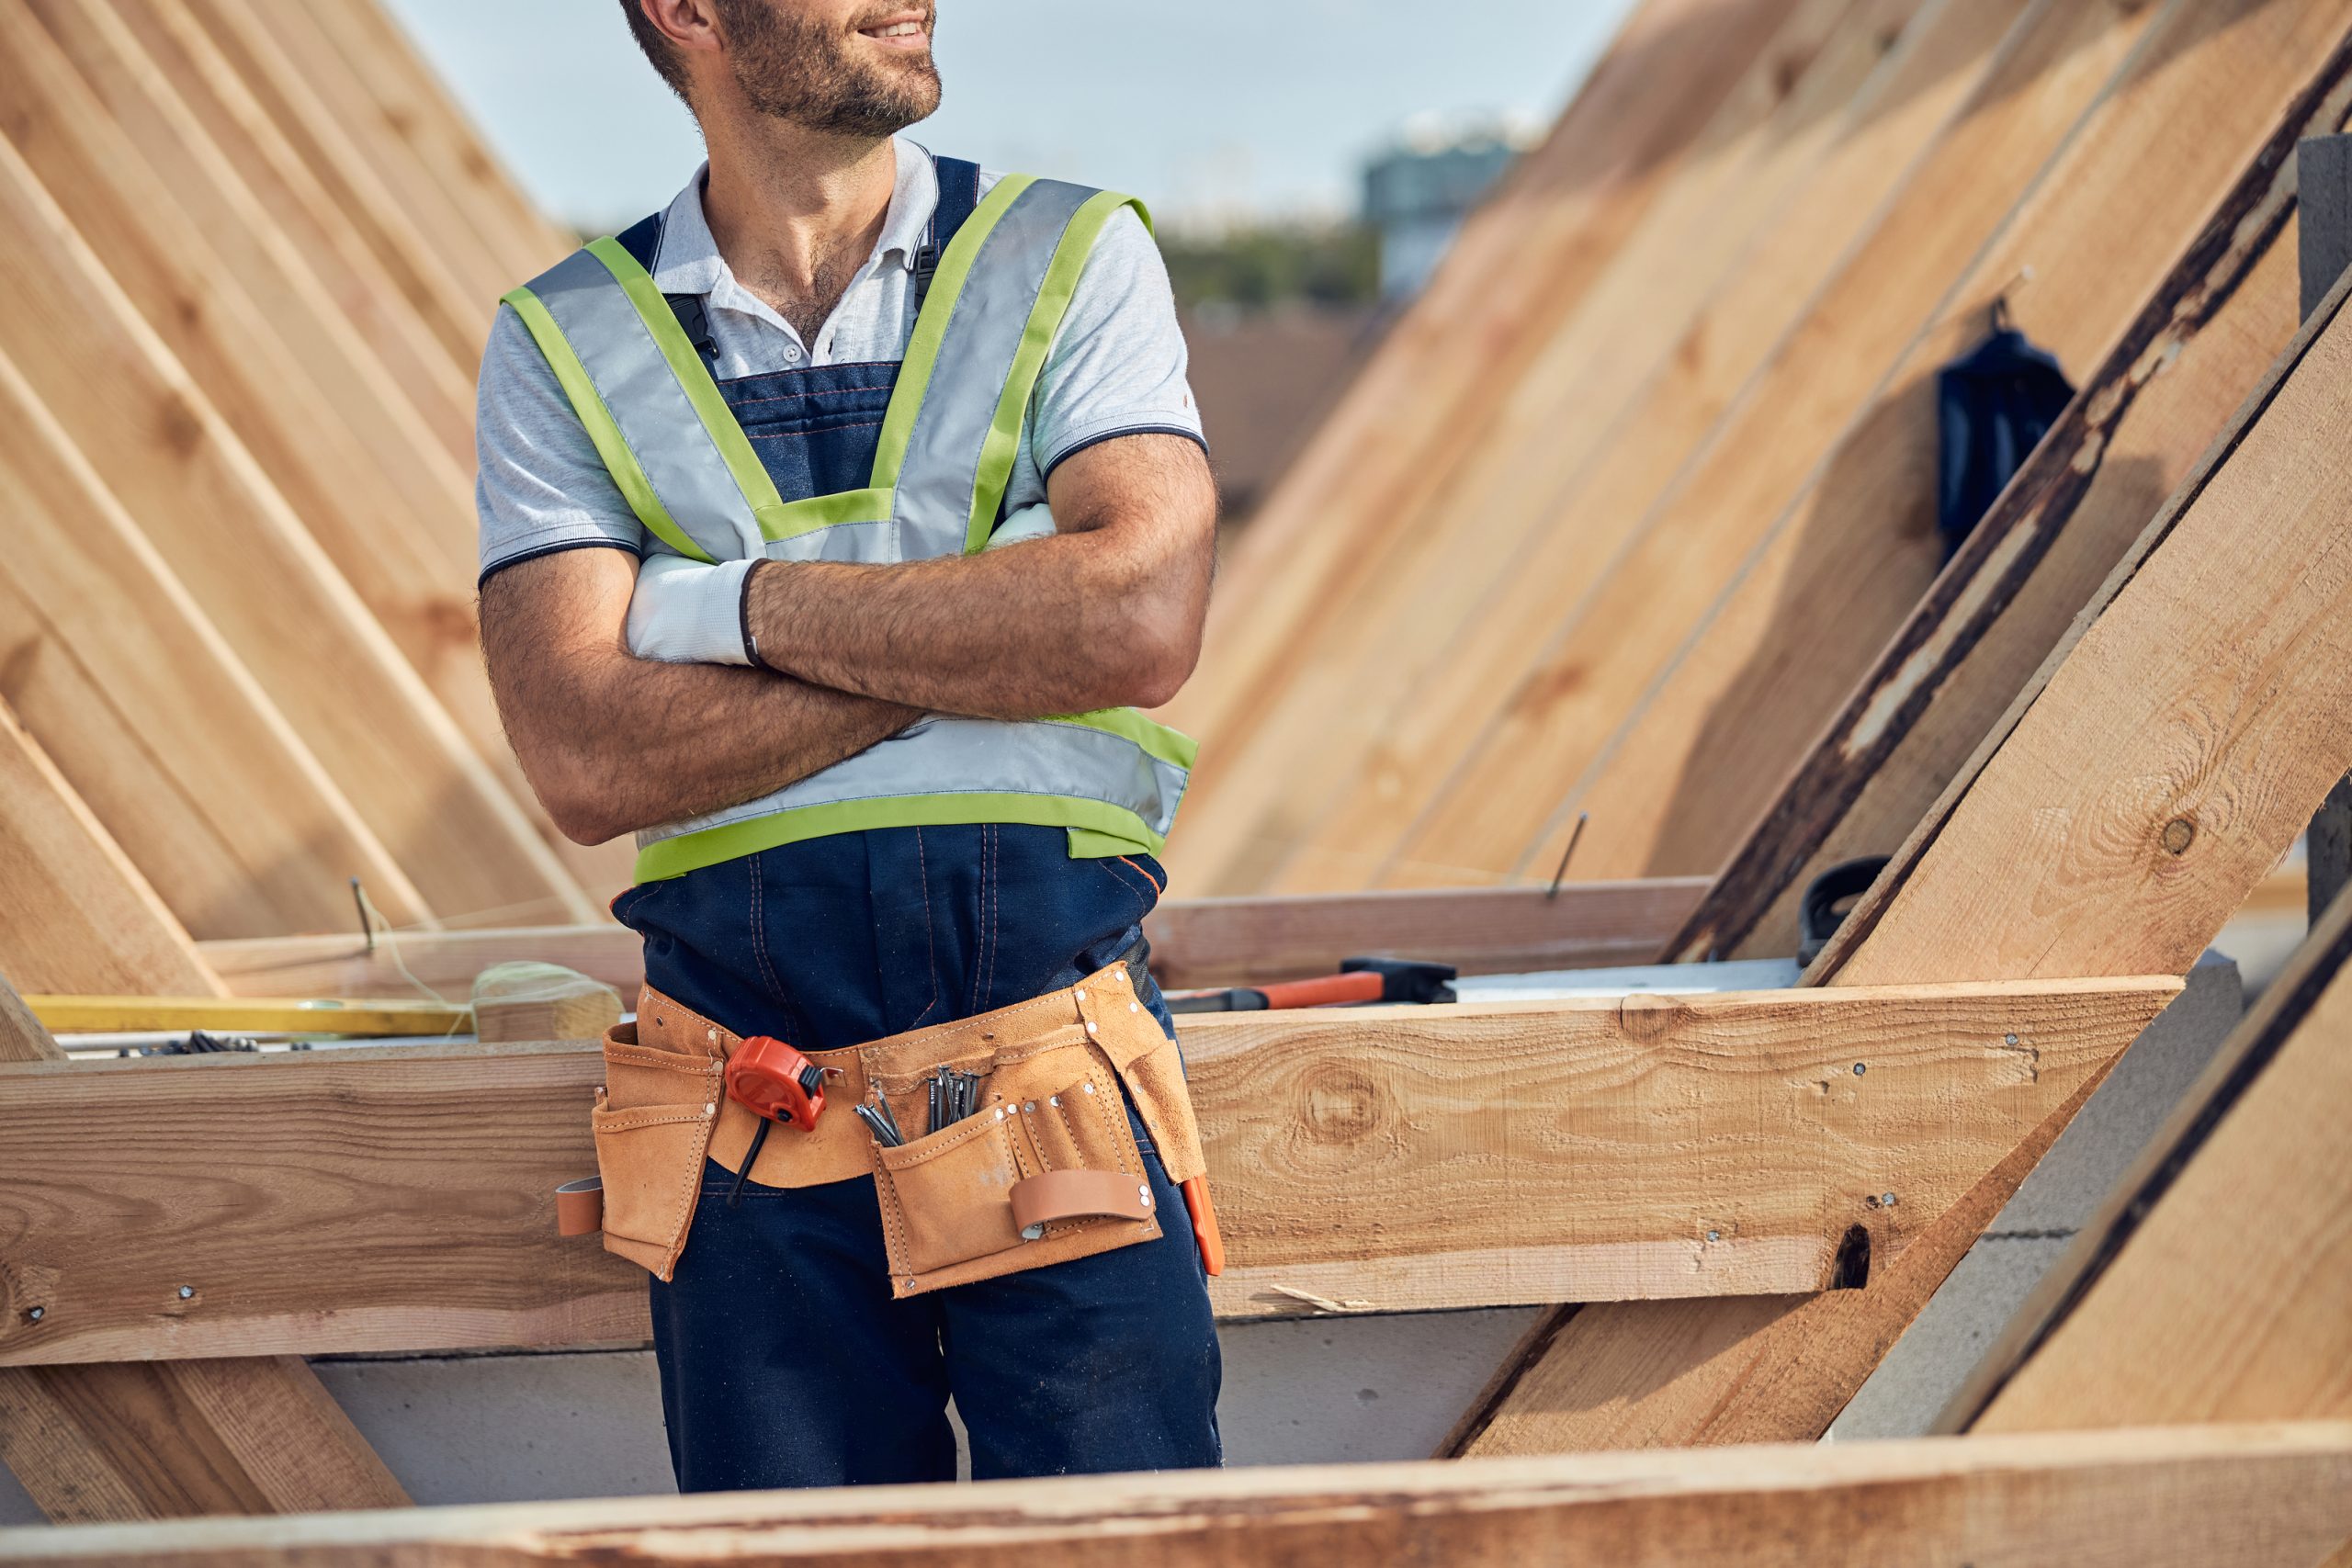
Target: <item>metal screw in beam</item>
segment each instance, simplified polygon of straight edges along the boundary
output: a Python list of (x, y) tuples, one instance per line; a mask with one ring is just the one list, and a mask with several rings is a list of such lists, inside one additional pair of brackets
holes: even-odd
[(184, 1301), (192, 1299), (196, 1292), (194, 1286), (183, 1284), (177, 1288), (177, 1296)]
[(1863, 1076), (1867, 1070), (1866, 1063), (1858, 1062), (1853, 1065), (1852, 1071), (1855, 1076)]
[(37, 1305), (27, 1310), (26, 1317), (28, 1322), (37, 1323), (45, 1318), (46, 1311), (45, 1307)]
[(1707, 1242), (1713, 1243), (1720, 1241), (1721, 1234), (1719, 1230), (1711, 1229), (1706, 1234)]

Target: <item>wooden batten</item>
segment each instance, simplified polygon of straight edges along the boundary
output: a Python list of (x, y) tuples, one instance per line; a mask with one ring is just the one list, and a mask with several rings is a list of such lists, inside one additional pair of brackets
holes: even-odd
[(880, 1562), (965, 1568), (1275, 1568), (1307, 1562), (1430, 1562), (1459, 1568), (1558, 1568), (1600, 1562), (1629, 1568), (1803, 1568), (1898, 1562), (1913, 1568), (2019, 1568), (2053, 1562), (2132, 1564), (2133, 1568), (2279, 1568), (2316, 1562), (2352, 1532), (2352, 1426), (2336, 1422), (1778, 1447), (1690, 1453), (1611, 1454), (1482, 1462), (1293, 1467), (661, 1498), (480, 1506), (270, 1521), (195, 1521), (170, 1527), (0, 1531), (0, 1562), (28, 1568), (548, 1568), (598, 1559), (649, 1565), (723, 1561), (848, 1568)]

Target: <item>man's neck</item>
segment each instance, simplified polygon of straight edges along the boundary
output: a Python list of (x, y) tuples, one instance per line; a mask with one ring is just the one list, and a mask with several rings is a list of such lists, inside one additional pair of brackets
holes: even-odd
[(777, 310), (813, 347), (813, 340), (854, 275), (870, 254), (887, 217), (897, 174), (893, 140), (851, 140), (802, 128), (771, 117), (756, 116), (723, 126), (706, 125), (710, 165), (703, 197), (706, 218), (718, 250), (740, 283)]

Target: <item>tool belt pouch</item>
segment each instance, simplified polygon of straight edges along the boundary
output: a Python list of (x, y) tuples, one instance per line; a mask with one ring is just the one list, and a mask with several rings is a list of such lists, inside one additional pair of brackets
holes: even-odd
[(626, 1022), (605, 1032), (604, 1050), (606, 1085), (597, 1095), (592, 1119), (603, 1197), (604, 1247), (668, 1280), (683, 1249), (699, 1195), (706, 1156), (724, 1098), (723, 1057), (638, 1043), (635, 1024)]
[(896, 1147), (875, 1144), (871, 1150), (895, 1296), (902, 1297), (1072, 1260), (1159, 1237), (1163, 1225), (1120, 1089), (1125, 1081), (1173, 1180), (1200, 1170), (1197, 1135), (1177, 1053), (1150, 1013), (1135, 1005), (1123, 970), (1112, 969), (1067, 990), (971, 1020), (865, 1047), (865, 1075), (903, 1128), (927, 1127), (926, 1081), (935, 1065), (985, 1075), (980, 1109), (971, 1116)]

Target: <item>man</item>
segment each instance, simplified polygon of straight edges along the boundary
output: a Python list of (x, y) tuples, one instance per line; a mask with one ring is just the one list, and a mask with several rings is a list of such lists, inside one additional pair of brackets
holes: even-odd
[[(509, 295), (485, 355), (480, 401), (482, 639), (504, 723), (526, 773), (560, 829), (584, 844), (638, 832), (639, 875), (614, 912), (645, 937), (648, 986), (634, 1042), (616, 1034), (597, 1126), (608, 1246), (647, 1262), (673, 1461), (684, 1490), (951, 1479), (951, 1393), (980, 1476), (1214, 1465), (1218, 1359), (1195, 1234), (1169, 1168), (1197, 1178), (1197, 1146), (1177, 1071), (1150, 1075), (1129, 1043), (1101, 1049), (1134, 1018), (1173, 1060), (1172, 1028), (1140, 962), (1140, 924), (1165, 884), (1156, 860), (1190, 761), (1189, 744), (1131, 711), (1168, 700), (1195, 663), (1212, 570), (1215, 501), (1163, 266), (1125, 198), (978, 174), (894, 137), (938, 105), (930, 0), (623, 0), (638, 41), (699, 121), (709, 159), (666, 210)], [(1145, 1172), (1119, 1202), (1028, 1224), (1001, 1258), (895, 1269), (933, 1214), (899, 1162), (1009, 1121), (1030, 1138), (979, 1176), (964, 1229), (1008, 1227), (994, 1184), (1054, 1164), (1053, 1141), (1027, 1128), (1056, 1113), (1097, 1145), (1062, 1162)], [(829, 1105), (813, 1122), (758, 1122), (739, 1095), (640, 1086), (746, 1060), (757, 1035), (819, 1058)], [(1016, 1098), (899, 1148), (856, 1116), (910, 1116), (905, 1053), (937, 1044), (922, 1072), (996, 1071)], [(1074, 1007), (1050, 1048), (1094, 1052), (1070, 1101), (1125, 1105), (1126, 1126), (1071, 1120), (1061, 1096), (1021, 1089), (1004, 1027)], [(687, 1190), (673, 1224), (654, 1204), (679, 1156)]]

